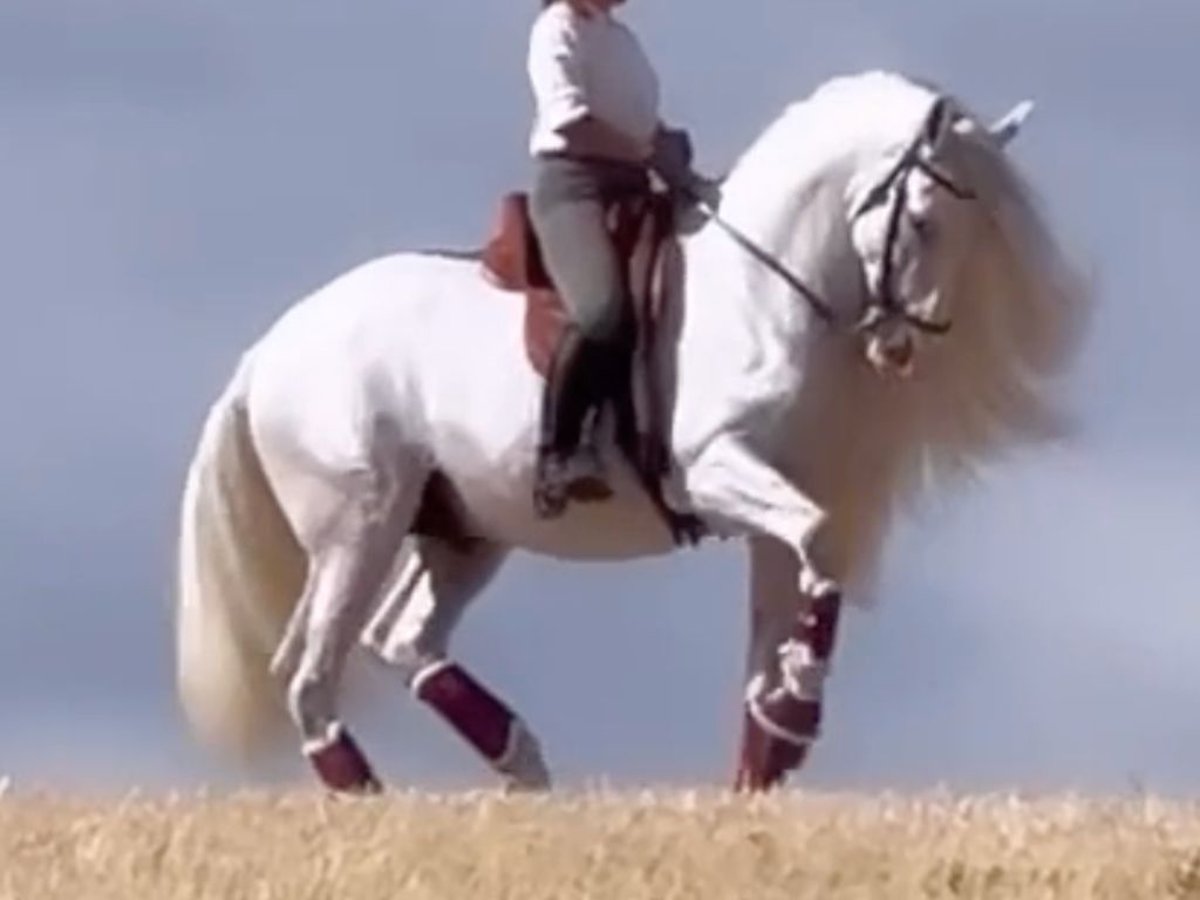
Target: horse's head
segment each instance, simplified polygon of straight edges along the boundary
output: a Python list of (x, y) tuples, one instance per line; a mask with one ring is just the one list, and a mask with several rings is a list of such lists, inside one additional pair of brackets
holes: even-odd
[[(936, 339), (952, 330), (953, 310), (948, 308), (951, 292), (946, 290), (974, 241), (977, 217), (969, 206), (977, 200), (961, 160), (960, 139), (979, 126), (954, 111), (948, 99), (938, 98), (907, 145), (886, 156), (854, 182), (849, 224), (852, 243), (860, 259), (868, 296), (858, 326), (868, 361), (880, 372), (909, 376), (922, 338)], [(992, 138), (1004, 146), (1016, 135), (1032, 106), (1024, 102), (989, 128)]]

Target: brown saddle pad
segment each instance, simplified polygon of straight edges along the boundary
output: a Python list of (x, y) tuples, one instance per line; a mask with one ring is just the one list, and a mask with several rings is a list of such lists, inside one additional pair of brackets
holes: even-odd
[[(489, 280), (501, 289), (525, 294), (524, 343), (529, 363), (545, 377), (566, 321), (566, 309), (544, 266), (540, 246), (530, 218), (526, 192), (512, 192), (503, 196), (482, 254), (482, 267)], [(639, 345), (652, 338), (666, 292), (660, 273), (664, 248), (672, 236), (673, 212), (670, 199), (663, 194), (649, 193), (611, 204), (608, 214), (608, 229), (624, 268), (624, 276), (633, 302)]]

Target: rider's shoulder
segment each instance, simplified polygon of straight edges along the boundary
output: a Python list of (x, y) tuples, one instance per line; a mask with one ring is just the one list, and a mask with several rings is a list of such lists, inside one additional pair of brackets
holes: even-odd
[(569, 3), (563, 2), (556, 2), (543, 7), (535, 17), (532, 26), (533, 34), (548, 35), (573, 35), (578, 33), (583, 20), (573, 9)]

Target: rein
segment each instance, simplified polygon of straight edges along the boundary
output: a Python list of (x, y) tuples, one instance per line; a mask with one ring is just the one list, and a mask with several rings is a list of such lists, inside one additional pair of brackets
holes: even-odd
[(934, 141), (942, 126), (948, 103), (945, 98), (939, 98), (932, 107), (923, 126), (883, 180), (873, 188), (856, 210), (853, 219), (883, 200), (895, 186), (895, 194), (889, 214), (877, 304), (869, 308), (857, 327), (859, 331), (869, 330), (888, 316), (898, 317), (919, 330), (930, 334), (943, 335), (949, 332), (952, 323), (934, 321), (911, 313), (896, 297), (894, 271), (900, 220), (908, 200), (908, 175), (919, 169), (934, 182), (960, 200), (977, 199), (976, 193), (957, 185), (923, 156), (922, 150)]
[(800, 278), (777, 259), (759, 246), (755, 242), (726, 220), (705, 199), (693, 194), (694, 203), (701, 212), (708, 216), (748, 252), (807, 300), (812, 308), (823, 321), (832, 324), (836, 318), (832, 308), (818, 293), (804, 283)]

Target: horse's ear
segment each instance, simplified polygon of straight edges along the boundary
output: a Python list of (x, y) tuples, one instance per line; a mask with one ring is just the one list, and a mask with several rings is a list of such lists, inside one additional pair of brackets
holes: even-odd
[(1031, 100), (1023, 100), (1017, 104), (1006, 114), (989, 127), (990, 133), (1000, 146), (1007, 146), (1018, 133), (1035, 106)]

